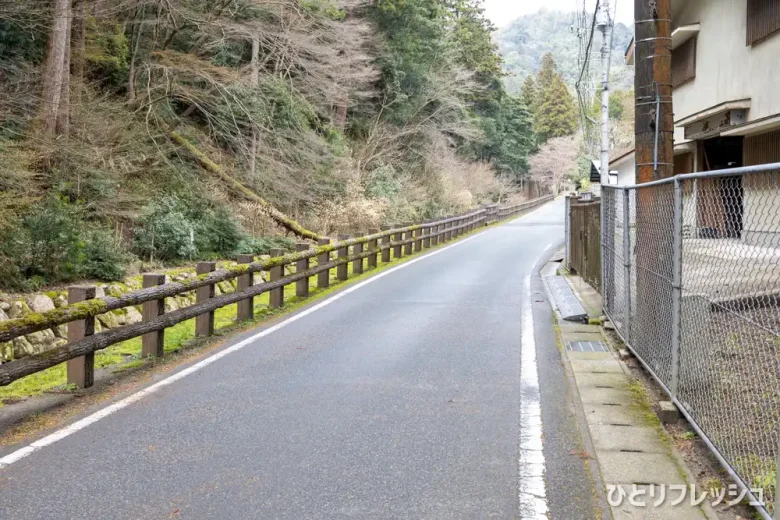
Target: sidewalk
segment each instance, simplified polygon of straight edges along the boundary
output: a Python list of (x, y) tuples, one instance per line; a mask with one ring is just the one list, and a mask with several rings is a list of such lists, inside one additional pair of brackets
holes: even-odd
[[(587, 456), (596, 456), (613, 518), (619, 520), (701, 520), (717, 518), (704, 500), (699, 506), (691, 504), (691, 486), (680, 458), (669, 443), (659, 420), (653, 411), (641, 383), (633, 379), (629, 370), (610, 348), (602, 334), (601, 326), (581, 324), (563, 321), (553, 298), (551, 298), (558, 323), (559, 344), (565, 353), (585, 415), (585, 420), (595, 453)], [(565, 276), (566, 280), (591, 318), (598, 319), (601, 313), (601, 296), (577, 276)], [(680, 501), (681, 493), (686, 495)]]

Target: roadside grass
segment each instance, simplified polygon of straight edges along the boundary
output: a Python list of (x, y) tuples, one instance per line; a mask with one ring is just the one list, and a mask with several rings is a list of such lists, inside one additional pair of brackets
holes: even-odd
[[(342, 281), (337, 280), (335, 267), (330, 270), (330, 288), (320, 290), (317, 286), (317, 275), (309, 278), (309, 298), (300, 298), (296, 296), (296, 286), (295, 282), (284, 287), (284, 306), (280, 309), (270, 309), (269, 304), (269, 292), (264, 293), (254, 298), (254, 320), (240, 322), (236, 319), (237, 303), (215, 310), (215, 338), (222, 339), (231, 334), (255, 327), (262, 324), (272, 318), (291, 313), (300, 307), (346, 286), (374, 275), (388, 268), (401, 264), (406, 261), (455, 242), (493, 226), (483, 227), (450, 241), (401, 258), (396, 258), (391, 251), (390, 262), (382, 263), (380, 252), (377, 267), (368, 270), (364, 260), (364, 274), (354, 275), (352, 262), (348, 263), (348, 280)], [(20, 379), (4, 387), (0, 387), (0, 407), (31, 397), (47, 393), (70, 393), (77, 390), (66, 384), (66, 363), (56, 366)], [(141, 336), (95, 352), (95, 369), (110, 370), (114, 375), (156, 363), (156, 358), (141, 358)], [(165, 329), (164, 352), (169, 354), (203, 345), (204, 338), (195, 339), (195, 318)]]

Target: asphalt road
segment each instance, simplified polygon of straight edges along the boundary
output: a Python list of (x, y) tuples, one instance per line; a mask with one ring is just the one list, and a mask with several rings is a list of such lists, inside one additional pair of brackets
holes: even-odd
[(521, 218), (489, 230), (383, 276), (85, 428), (0, 470), (0, 519), (369, 519), (392, 518), (429, 519), (536, 518), (520, 512), (519, 493), (526, 487), (520, 448), (524, 432), (521, 409), (522, 307), (533, 308), (544, 449), (547, 517), (558, 520), (592, 519), (592, 487), (578, 451), (581, 447), (547, 305), (533, 268), (563, 240), (563, 203), (559, 200)]

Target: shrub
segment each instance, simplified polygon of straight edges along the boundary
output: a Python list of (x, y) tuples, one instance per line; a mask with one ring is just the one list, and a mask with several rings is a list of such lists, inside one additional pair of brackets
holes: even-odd
[(246, 236), (239, 244), (237, 248), (238, 253), (259, 255), (270, 253), (271, 249), (280, 248), (288, 251), (292, 251), (295, 245), (295, 241), (287, 237), (278, 236), (272, 237), (256, 237)]
[(194, 225), (182, 210), (182, 203), (177, 197), (165, 197), (151, 203), (140, 220), (140, 226), (135, 232), (134, 248), (138, 254), (145, 257), (166, 261), (185, 258), (193, 258), (197, 253), (194, 241)]
[(79, 266), (79, 273), (85, 277), (109, 281), (120, 280), (125, 274), (127, 265), (132, 258), (121, 246), (111, 233), (101, 228), (88, 232), (84, 241), (83, 259)]
[(199, 254), (227, 257), (233, 256), (237, 252), (239, 244), (245, 237), (244, 231), (240, 225), (226, 209), (222, 207), (208, 208), (195, 214), (195, 228), (196, 244)]
[(81, 222), (77, 207), (68, 204), (65, 200), (53, 195), (49, 197), (41, 204), (24, 217), (12, 240), (12, 252), (11, 257), (15, 258), (23, 269), (26, 278), (39, 276), (48, 281), (60, 281), (71, 279), (76, 272), (81, 249), (83, 245), (80, 234)]
[(130, 258), (109, 233), (101, 229), (93, 229), (82, 217), (81, 207), (68, 203), (65, 199), (52, 195), (29, 209), (27, 215), (5, 228), (0, 236), (0, 286), (20, 290), (33, 290), (47, 283), (66, 282), (82, 277), (93, 277), (108, 280), (120, 279)]
[(245, 236), (244, 231), (236, 220), (225, 208), (211, 206), (201, 200), (178, 196), (166, 196), (151, 203), (140, 220), (140, 226), (135, 233), (134, 249), (141, 256), (164, 261), (183, 259), (229, 257), (235, 254)]

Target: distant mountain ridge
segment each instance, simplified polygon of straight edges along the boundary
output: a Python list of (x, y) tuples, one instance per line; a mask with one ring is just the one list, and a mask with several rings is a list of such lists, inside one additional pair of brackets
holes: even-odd
[[(521, 17), (496, 32), (494, 38), (504, 61), (504, 68), (508, 75), (505, 81), (508, 90), (515, 94), (519, 93), (523, 81), (528, 75), (536, 73), (539, 69), (542, 56), (548, 52), (552, 53), (565, 82), (569, 88), (573, 89), (580, 71), (577, 61), (579, 44), (574, 28), (575, 22), (575, 13), (548, 10), (543, 8), (539, 12)], [(624, 53), (633, 35), (633, 27), (619, 23), (615, 26), (612, 49), (611, 78), (613, 90), (627, 90), (633, 88), (633, 68), (625, 64)], [(601, 45), (601, 35), (597, 32), (594, 36), (592, 54), (594, 61), (591, 70), (598, 70), (599, 62), (597, 55)]]

